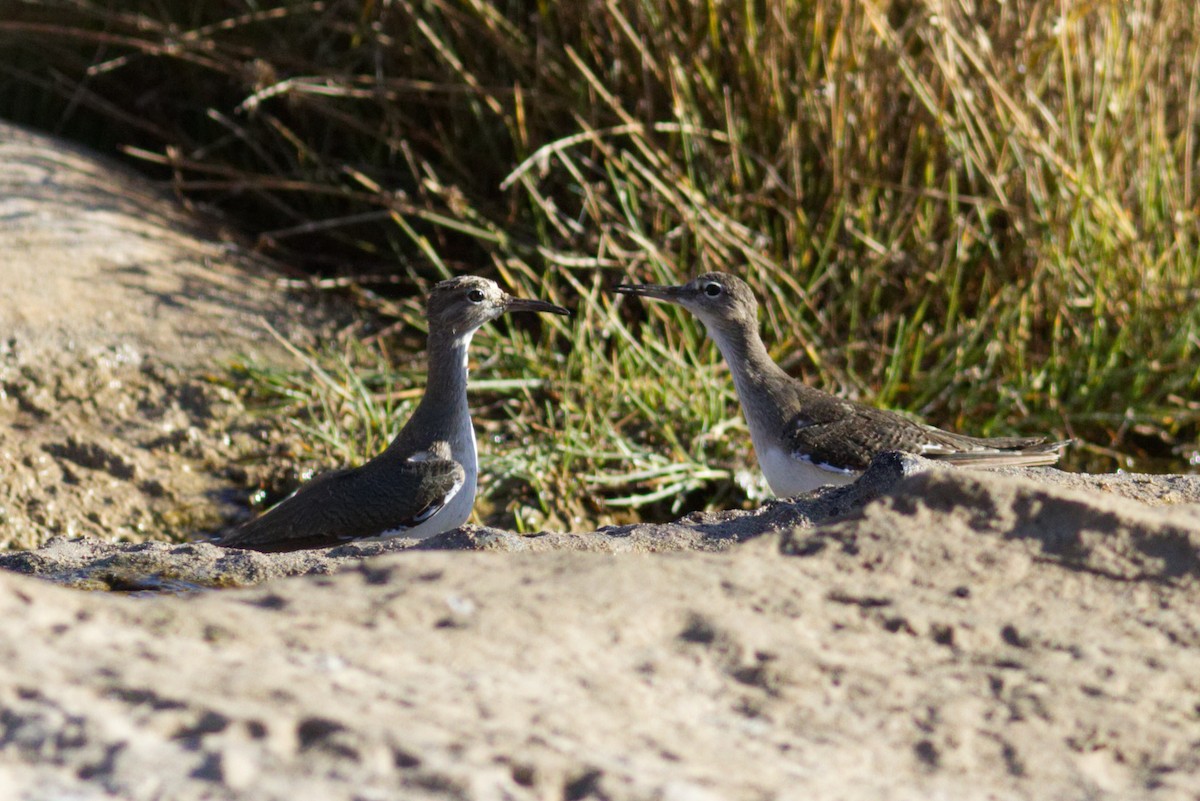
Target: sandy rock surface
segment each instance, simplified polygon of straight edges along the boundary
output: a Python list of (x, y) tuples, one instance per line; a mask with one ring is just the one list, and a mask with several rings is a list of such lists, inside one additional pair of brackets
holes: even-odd
[[(747, 540), (722, 553), (659, 554), (406, 552), (347, 562), (339, 573), (277, 580), (255, 588), (140, 597), (80, 592), (0, 571), (0, 610), (7, 635), (0, 642), (0, 766), (13, 798), (104, 798), (417, 798), (1194, 799), (1200, 778), (1200, 521), (1191, 509), (1164, 509), (1011, 477), (931, 470), (899, 480), (890, 491), (838, 522)], [(209, 546), (191, 546), (176, 559), (207, 559)]]

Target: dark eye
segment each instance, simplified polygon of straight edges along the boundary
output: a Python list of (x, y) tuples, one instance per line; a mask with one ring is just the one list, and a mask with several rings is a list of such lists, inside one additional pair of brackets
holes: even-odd
[(723, 291), (723, 287), (717, 282), (710, 282), (705, 285), (703, 290), (706, 295), (710, 297), (715, 297), (720, 295)]
[(470, 302), (475, 303), (481, 303), (485, 298), (484, 292), (478, 289), (474, 289), (469, 292), (467, 296)]

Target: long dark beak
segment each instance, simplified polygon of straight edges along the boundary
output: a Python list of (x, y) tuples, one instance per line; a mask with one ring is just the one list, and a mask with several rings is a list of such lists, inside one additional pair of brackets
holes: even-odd
[(615, 287), (613, 291), (618, 293), (638, 296), (671, 302), (679, 303), (684, 293), (684, 286), (672, 286), (641, 284), (629, 285), (623, 284)]
[(567, 309), (541, 300), (510, 297), (506, 304), (505, 312), (519, 312), (523, 311), (530, 312), (551, 313), (566, 316), (571, 316), (571, 312)]

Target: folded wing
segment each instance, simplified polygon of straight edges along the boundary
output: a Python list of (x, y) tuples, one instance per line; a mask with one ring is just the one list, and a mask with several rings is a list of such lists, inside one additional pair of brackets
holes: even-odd
[(451, 459), (434, 458), (422, 460), (377, 459), (358, 468), (336, 471), (319, 476), (256, 519), (250, 520), (221, 539), (217, 544), (230, 547), (272, 552), (328, 547), (385, 533), (397, 534), (435, 516), (463, 487), (465, 475), (462, 465)]
[(828, 467), (844, 470), (863, 471), (875, 456), (886, 451), (906, 452), (961, 466), (987, 467), (1048, 465), (1057, 462), (1061, 450), (1069, 441), (1046, 443), (1043, 438), (979, 438), (960, 435), (919, 423), (901, 415), (811, 390), (812, 395), (803, 398), (802, 411), (786, 425), (785, 438), (795, 456), (816, 462), (823, 461), (813, 454), (820, 454)]

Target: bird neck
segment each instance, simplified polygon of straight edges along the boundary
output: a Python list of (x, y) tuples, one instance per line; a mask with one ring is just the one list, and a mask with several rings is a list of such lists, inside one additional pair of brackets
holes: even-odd
[(734, 326), (722, 327), (706, 325), (708, 332), (730, 368), (737, 393), (748, 418), (780, 407), (779, 399), (773, 397), (779, 389), (787, 387), (792, 381), (791, 377), (771, 359), (754, 321), (746, 321)]
[(470, 424), (467, 396), (468, 364), (468, 349), (473, 333), (431, 332), (428, 343), (427, 383), (424, 395), (405, 430), (424, 432), (433, 438), (453, 441), (461, 433), (459, 429)]

